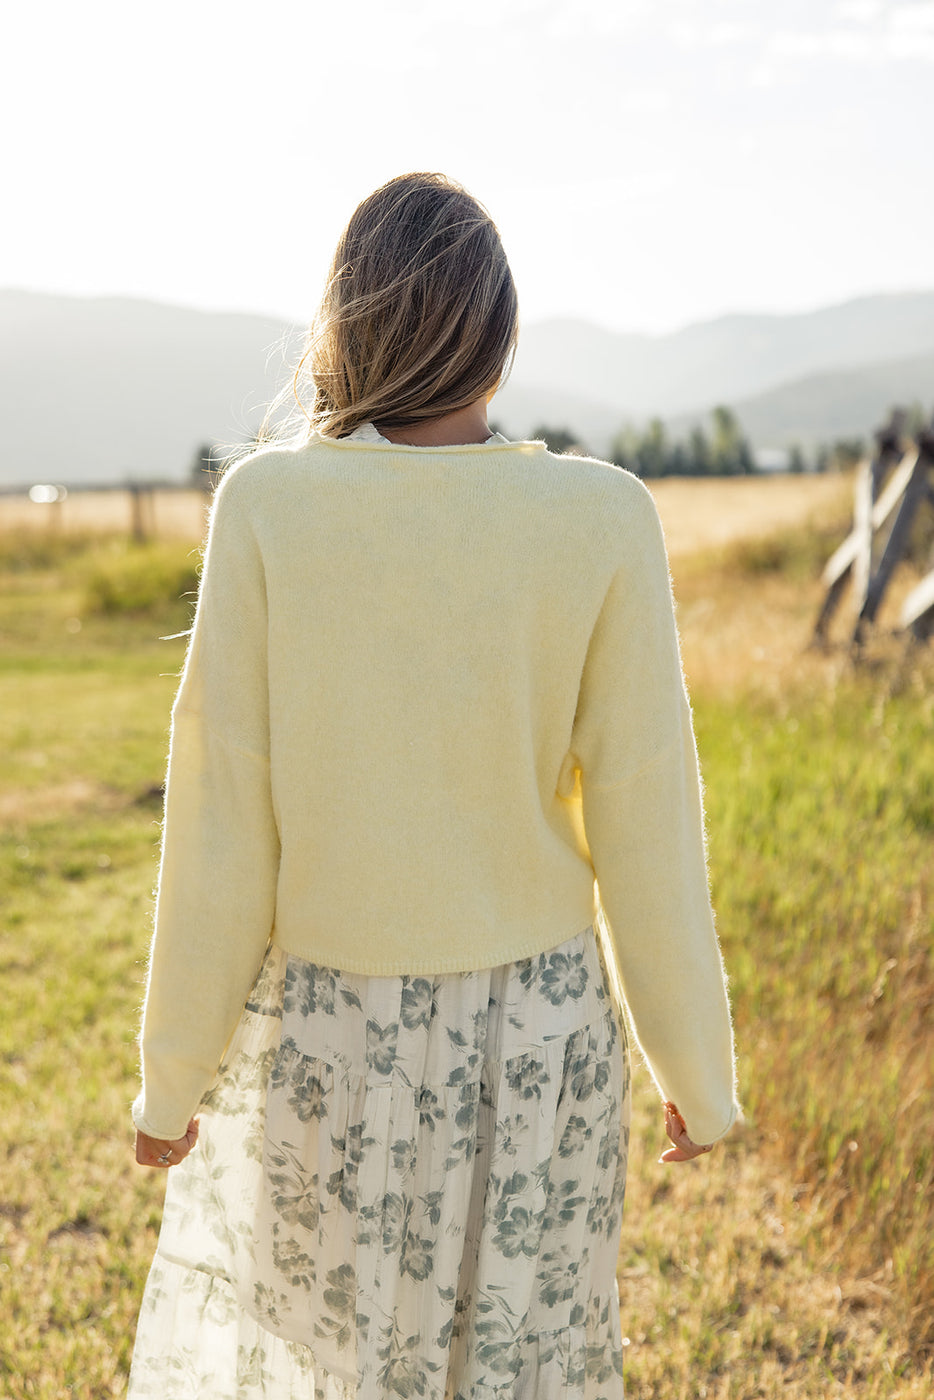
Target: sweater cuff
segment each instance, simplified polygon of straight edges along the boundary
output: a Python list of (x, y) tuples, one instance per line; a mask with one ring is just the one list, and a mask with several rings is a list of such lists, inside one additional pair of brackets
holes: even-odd
[(134, 1126), (149, 1137), (165, 1141), (176, 1141), (183, 1137), (187, 1131), (189, 1122), (197, 1113), (197, 1107), (188, 1115), (183, 1125), (168, 1119), (160, 1121), (149, 1117), (146, 1106), (144, 1092), (141, 1092), (132, 1105), (131, 1114)]
[(721, 1141), (730, 1131), (735, 1124), (742, 1121), (743, 1115), (740, 1105), (734, 1101), (732, 1105), (728, 1119), (724, 1127), (712, 1135), (708, 1134), (702, 1138), (697, 1138), (685, 1119), (689, 1137), (699, 1145), (711, 1146)]

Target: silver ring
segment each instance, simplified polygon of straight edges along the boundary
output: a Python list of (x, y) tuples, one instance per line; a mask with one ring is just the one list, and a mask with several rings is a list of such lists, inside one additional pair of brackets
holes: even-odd
[(157, 1159), (160, 1164), (166, 1165), (168, 1164), (174, 1149), (170, 1147), (166, 1152), (159, 1156)]

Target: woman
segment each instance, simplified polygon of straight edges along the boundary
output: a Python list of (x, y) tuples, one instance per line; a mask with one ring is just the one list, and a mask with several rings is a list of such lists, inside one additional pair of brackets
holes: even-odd
[(495, 225), (470, 195), (437, 174), (391, 180), (358, 207), (341, 239), (307, 358), (314, 387), (313, 432), (262, 449), (228, 472), (216, 495), (195, 626), (173, 717), (162, 865), (142, 1037), (143, 1088), (134, 1108), (140, 1163), (171, 1167), (161, 1238), (140, 1317), (131, 1396), (304, 1397), (315, 1400), (414, 1395), (456, 1400), (523, 1396), (615, 1400), (622, 1394), (616, 1267), (628, 1133), (628, 1056), (594, 921), (611, 940), (634, 1030), (665, 1099), (670, 1162), (694, 1157), (728, 1131), (736, 1115), (730, 1019), (708, 897), (700, 790), (661, 531), (649, 493), (624, 471), (490, 433), (485, 410), (514, 353), (518, 303)]

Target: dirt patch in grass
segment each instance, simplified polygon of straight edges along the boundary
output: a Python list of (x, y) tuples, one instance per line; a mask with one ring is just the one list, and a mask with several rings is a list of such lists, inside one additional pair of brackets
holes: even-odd
[(113, 812), (128, 804), (126, 795), (93, 780), (82, 778), (74, 778), (69, 781), (35, 788), (12, 788), (0, 793), (0, 827), (17, 827), (46, 822), (79, 814), (83, 811)]

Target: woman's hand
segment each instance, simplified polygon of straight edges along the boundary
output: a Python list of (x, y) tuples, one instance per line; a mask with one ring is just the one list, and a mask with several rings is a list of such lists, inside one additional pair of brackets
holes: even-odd
[(667, 1135), (674, 1146), (666, 1150), (658, 1160), (663, 1163), (680, 1162), (687, 1161), (712, 1150), (711, 1145), (697, 1145), (688, 1136), (684, 1121), (674, 1103), (668, 1101), (665, 1106), (665, 1127)]
[(161, 1140), (149, 1136), (138, 1129), (136, 1139), (136, 1161), (141, 1165), (150, 1167), (165, 1168), (176, 1165), (185, 1158), (197, 1142), (198, 1134), (198, 1122), (194, 1118), (189, 1121), (186, 1133), (182, 1138), (172, 1141)]

